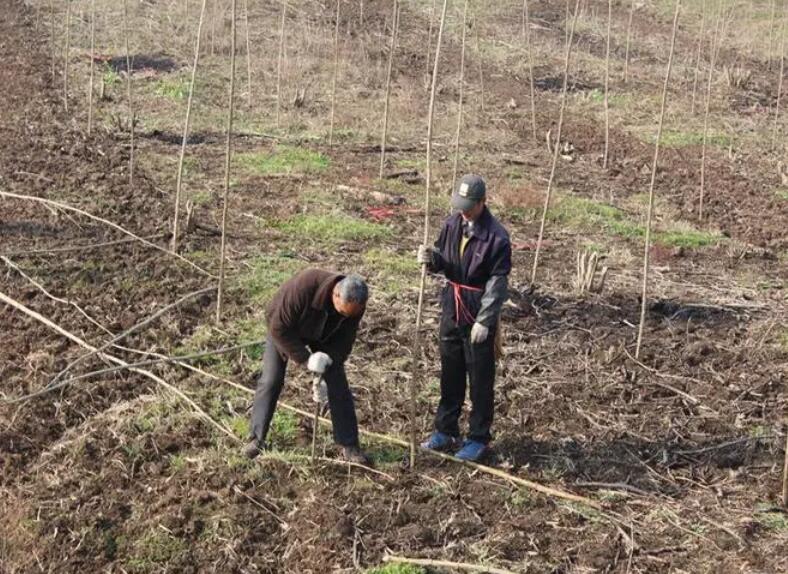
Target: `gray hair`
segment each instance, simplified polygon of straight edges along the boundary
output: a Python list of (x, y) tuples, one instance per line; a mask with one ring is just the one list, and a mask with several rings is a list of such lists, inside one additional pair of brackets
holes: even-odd
[(356, 274), (350, 274), (343, 279), (336, 285), (339, 291), (339, 295), (342, 300), (346, 302), (353, 303), (366, 304), (369, 294), (368, 286), (362, 277)]

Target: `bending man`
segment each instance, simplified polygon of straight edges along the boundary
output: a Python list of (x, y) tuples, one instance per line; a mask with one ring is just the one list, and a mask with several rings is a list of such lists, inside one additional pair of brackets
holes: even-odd
[(254, 459), (265, 446), (265, 442), (280, 393), (284, 385), (285, 371), (290, 360), (322, 378), (321, 385), (326, 392), (330, 409), (335, 442), (342, 447), (343, 458), (352, 462), (369, 464), (369, 460), (359, 446), (357, 421), (352, 394), (348, 385), (344, 364), (352, 349), (368, 298), (367, 284), (357, 275), (345, 276), (317, 269), (309, 269), (299, 273), (284, 283), (274, 296), (266, 311), (268, 331), (261, 375), (256, 389), (251, 419), (251, 440), (244, 449), (246, 456)]
[[(427, 265), (430, 271), (443, 273), (448, 281), (442, 292), (442, 310), (439, 330), (441, 363), (441, 396), (435, 420), (435, 431), (422, 446), (434, 450), (448, 451), (461, 447), (455, 456), (464, 460), (478, 461), (487, 453), (494, 411), (495, 339), (500, 311), (508, 293), (508, 278), (511, 268), (511, 248), (508, 233), (486, 206), (486, 187), (482, 177), (467, 174), (458, 182), (450, 203), (455, 213), (446, 220), (434, 247), (419, 246), (418, 262)], [(461, 446), (458, 420), (465, 400), (466, 380), (470, 383), (471, 408), (467, 438)]]

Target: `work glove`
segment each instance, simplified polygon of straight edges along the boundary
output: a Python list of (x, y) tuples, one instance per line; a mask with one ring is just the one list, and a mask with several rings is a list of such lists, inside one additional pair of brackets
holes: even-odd
[(320, 405), (325, 405), (328, 401), (328, 392), (327, 385), (325, 381), (322, 377), (314, 377), (312, 385), (313, 401)]
[(325, 352), (315, 352), (310, 355), (307, 364), (307, 369), (319, 375), (323, 375), (325, 372), (331, 365), (333, 361)]
[(472, 344), (478, 344), (483, 343), (487, 339), (489, 332), (489, 328), (485, 326), (480, 323), (476, 322), (473, 326), (471, 330), (470, 339)]
[(433, 248), (425, 245), (420, 245), (418, 249), (417, 256), (417, 260), (420, 265), (428, 265), (432, 263)]

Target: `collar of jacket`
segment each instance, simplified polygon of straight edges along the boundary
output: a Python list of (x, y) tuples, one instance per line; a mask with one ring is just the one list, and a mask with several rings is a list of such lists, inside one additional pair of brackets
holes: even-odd
[[(492, 219), (489, 209), (485, 206), (485, 207), (481, 215), (473, 223), (473, 237), (477, 238), (483, 241), (487, 240), (489, 235), (489, 230)], [(463, 221), (461, 213), (456, 213), (456, 224), (462, 230)]]
[(324, 310), (329, 299), (331, 297), (334, 286), (345, 277), (344, 275), (334, 274), (329, 277), (320, 284), (312, 301), (312, 308), (319, 310)]

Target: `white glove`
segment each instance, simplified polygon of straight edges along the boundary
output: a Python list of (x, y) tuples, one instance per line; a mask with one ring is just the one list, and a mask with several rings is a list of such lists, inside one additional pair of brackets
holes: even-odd
[(313, 380), (312, 393), (313, 391), (313, 401), (318, 404), (324, 404), (328, 402), (328, 392), (327, 385), (325, 381), (322, 377), (315, 377)]
[(489, 332), (489, 328), (477, 322), (473, 326), (471, 330), (470, 339), (473, 344), (478, 344), (482, 343), (487, 339)]
[(316, 352), (311, 354), (308, 360), (307, 365), (307, 369), (319, 375), (324, 374), (326, 370), (330, 367), (333, 361), (325, 352)]
[(432, 258), (433, 248), (424, 245), (420, 245), (418, 249), (417, 256), (417, 260), (420, 265), (428, 265), (432, 262)]

